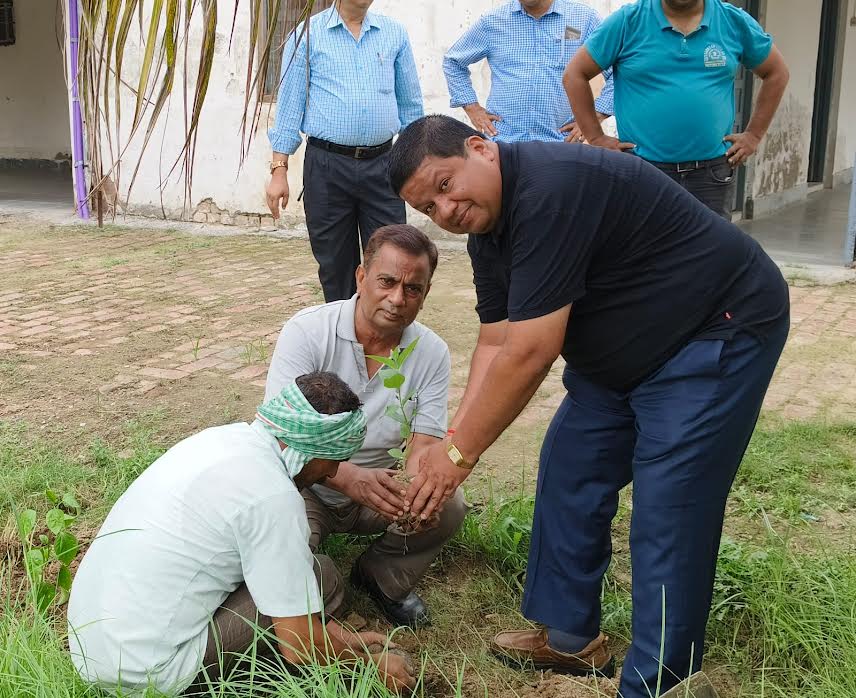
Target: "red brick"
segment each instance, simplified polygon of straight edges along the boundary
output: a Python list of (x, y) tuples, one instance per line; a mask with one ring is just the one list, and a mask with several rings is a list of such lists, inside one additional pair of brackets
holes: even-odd
[(257, 365), (255, 366), (249, 366), (229, 376), (231, 378), (237, 380), (246, 380), (253, 379), (267, 372), (267, 365)]
[(181, 371), (170, 369), (165, 369), (150, 367), (139, 370), (139, 375), (142, 375), (165, 380), (174, 380), (186, 377), (188, 375)]
[(217, 366), (221, 361), (220, 357), (212, 356), (199, 359), (195, 361), (178, 366), (178, 370), (187, 372), (188, 373), (192, 373)]

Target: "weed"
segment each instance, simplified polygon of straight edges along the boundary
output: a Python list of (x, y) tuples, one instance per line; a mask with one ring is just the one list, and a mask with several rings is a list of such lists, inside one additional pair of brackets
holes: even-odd
[(129, 261), (127, 259), (117, 258), (106, 258), (102, 263), (103, 268), (110, 268), (121, 265), (125, 264)]
[(244, 345), (242, 350), (241, 357), (245, 365), (251, 365), (257, 363), (265, 363), (268, 358), (268, 349), (263, 338), (259, 338)]
[(195, 337), (190, 337), (193, 344), (190, 350), (194, 361), (198, 360), (201, 348), (201, 343), (205, 336), (200, 335)]
[[(61, 499), (49, 489), (44, 495), (53, 507), (46, 514), (44, 520), (49, 533), (39, 533), (35, 539), (38, 516), (36, 510), (28, 509), (19, 512), (16, 518), (19, 536), (24, 548), (24, 560), (33, 601), (33, 607), (43, 614), (55, 600), (60, 606), (68, 600), (72, 581), (69, 566), (78, 554), (78, 541), (69, 529), (81, 507), (72, 494), (65, 494)], [(59, 565), (56, 581), (51, 583), (46, 576), (46, 568), (51, 561), (56, 561)]]

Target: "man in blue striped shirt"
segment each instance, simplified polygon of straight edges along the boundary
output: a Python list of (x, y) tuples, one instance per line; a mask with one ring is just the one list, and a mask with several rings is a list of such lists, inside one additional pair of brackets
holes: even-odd
[[(301, 24), (284, 47), (276, 119), (268, 134), (273, 152), (270, 181), (266, 189), (267, 204), (276, 219), (289, 200), (288, 158), (301, 144), (301, 131), (309, 138), (304, 161), (304, 207), (311, 246), (319, 268), (319, 276), (326, 302), (349, 298), (356, 292), (355, 271), (360, 262), (361, 249), (378, 226), (406, 222), (404, 203), (389, 188), (386, 165), (394, 134), (423, 114), (422, 96), (409, 38), (401, 23), (369, 11), (373, 0), (338, 0), (334, 6), (313, 16), (305, 33)], [(310, 47), (307, 60), (307, 33)]]
[[(474, 126), (485, 134), (501, 142), (583, 140), (562, 85), (562, 71), (587, 38), (600, 24), (600, 17), (593, 9), (581, 3), (568, 0), (513, 0), (484, 14), (447, 52), (443, 65), (453, 107), (463, 107)], [(468, 66), (486, 58), (491, 69), (491, 89), (486, 109), (480, 105), (472, 85)], [(613, 92), (611, 71), (604, 71), (605, 84), (596, 105), (601, 121), (613, 113)]]

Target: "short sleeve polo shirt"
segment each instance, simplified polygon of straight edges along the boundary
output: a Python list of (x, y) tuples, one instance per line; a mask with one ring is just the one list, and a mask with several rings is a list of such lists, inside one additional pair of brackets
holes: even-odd
[[(286, 322), (277, 341), (268, 373), (265, 399), (269, 399), (298, 376), (313, 371), (329, 371), (337, 374), (357, 395), (362, 403), (367, 422), (367, 434), (363, 447), (350, 460), (357, 465), (374, 468), (392, 467), (394, 462), (387, 450), (400, 446), (401, 441), (399, 424), (386, 414), (387, 407), (394, 402), (394, 392), (384, 386), (379, 373), (368, 376), (364, 348), (357, 339), (354, 320), (358, 296), (302, 310)], [(418, 322), (414, 322), (403, 331), (401, 346), (406, 346), (415, 339), (420, 340), (402, 370), (406, 380), (402, 388), (405, 393), (414, 392), (408, 411), (414, 413), (413, 432), (440, 438), (446, 435), (448, 414), (448, 394), (451, 362), (448, 346), (437, 334)], [(313, 490), (327, 504), (343, 504), (350, 500), (344, 495), (324, 485), (314, 485)]]
[(723, 155), (729, 146), (722, 138), (732, 132), (735, 115), (734, 82), (740, 65), (753, 70), (769, 56), (774, 41), (748, 13), (720, 0), (705, 0), (704, 15), (698, 29), (685, 36), (673, 28), (662, 10), (661, 0), (640, 0), (622, 7), (606, 18), (585, 44), (594, 61), (603, 69), (614, 68), (615, 114), (620, 140), (636, 143), (636, 155), (655, 162), (678, 162), (713, 159)]
[(572, 303), (562, 354), (572, 369), (607, 387), (625, 392), (633, 389), (694, 338), (728, 338), (740, 329), (761, 338), (789, 311), (788, 288), (777, 267), (754, 240), (710, 210), (654, 166), (635, 156), (585, 145), (529, 142), (499, 145), (502, 180), (502, 215), (494, 232), (470, 236), (468, 243), (477, 295), (477, 311), (482, 323), (526, 320), (544, 316)]

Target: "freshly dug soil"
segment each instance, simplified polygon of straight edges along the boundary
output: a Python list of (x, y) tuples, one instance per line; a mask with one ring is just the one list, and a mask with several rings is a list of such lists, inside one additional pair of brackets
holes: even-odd
[[(401, 517), (388, 528), (393, 531), (406, 535), (415, 533), (422, 529), (435, 527), (439, 522), (439, 516), (436, 512), (427, 521), (423, 521), (417, 517), (408, 513)], [(393, 478), (404, 485), (409, 485), (414, 478), (402, 469)]]
[(611, 680), (603, 678), (583, 677), (572, 677), (561, 675), (554, 675), (547, 672), (542, 680), (534, 686), (524, 690), (518, 694), (522, 698), (615, 698), (617, 691), (617, 685)]

